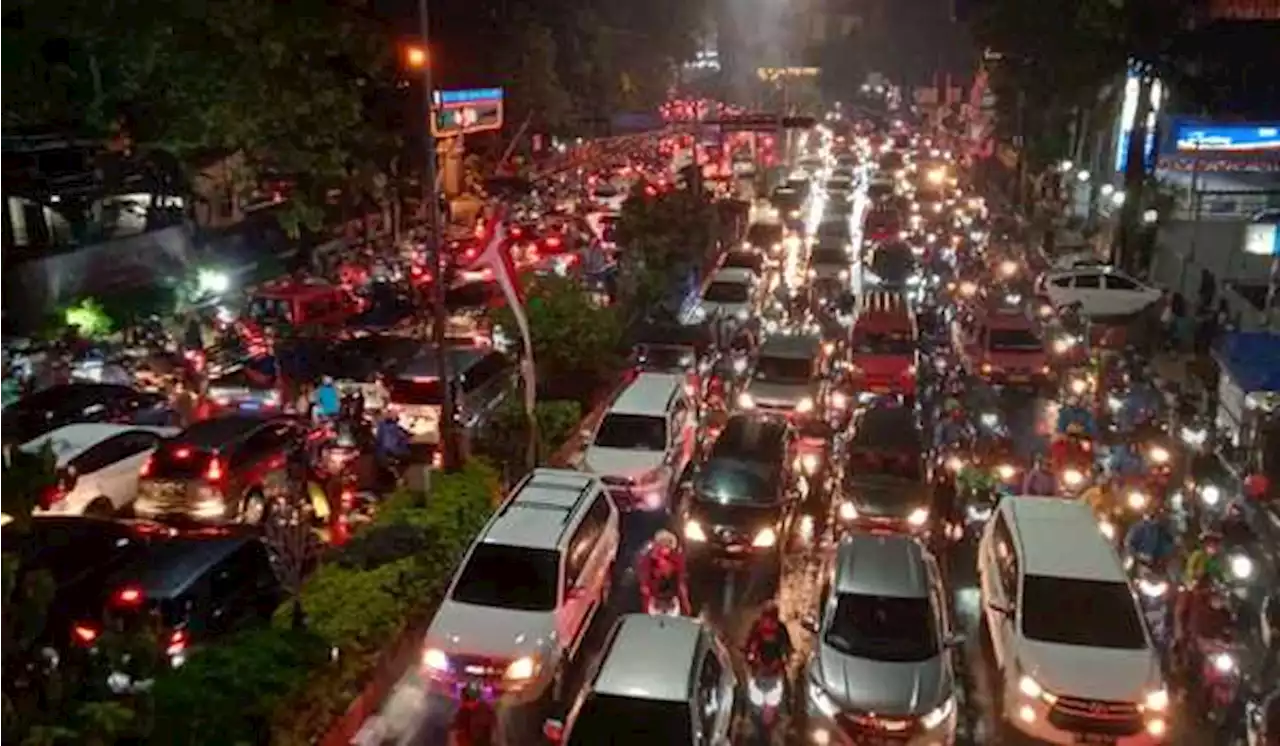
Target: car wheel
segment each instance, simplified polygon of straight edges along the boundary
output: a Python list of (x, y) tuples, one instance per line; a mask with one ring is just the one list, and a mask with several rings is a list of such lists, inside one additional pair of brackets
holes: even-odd
[(88, 517), (97, 518), (110, 518), (114, 516), (116, 512), (114, 505), (109, 499), (104, 496), (99, 496), (90, 502), (84, 510), (84, 515)]
[(260, 525), (267, 516), (267, 503), (264, 494), (259, 490), (255, 490), (246, 495), (240, 509), (240, 522), (250, 525)]

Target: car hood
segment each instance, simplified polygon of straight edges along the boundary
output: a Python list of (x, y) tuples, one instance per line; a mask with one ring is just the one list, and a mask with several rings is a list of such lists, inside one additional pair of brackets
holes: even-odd
[(554, 617), (550, 612), (527, 612), (478, 606), (447, 600), (441, 604), (434, 617), (426, 636), (425, 647), (437, 648), (449, 655), (466, 655), (508, 660), (531, 654), (543, 648), (555, 638)]
[(927, 489), (918, 483), (906, 479), (868, 475), (861, 477), (854, 475), (847, 479), (843, 487), (844, 496), (861, 512), (873, 516), (891, 518), (905, 518), (916, 508), (931, 508), (930, 501)]
[(923, 661), (893, 662), (849, 656), (824, 643), (819, 650), (817, 678), (826, 689), (828, 695), (845, 708), (885, 715), (916, 716), (926, 714), (942, 703), (953, 690), (952, 674), (942, 654)]
[(809, 384), (797, 384), (775, 383), (753, 380), (747, 386), (746, 391), (757, 404), (794, 406), (802, 399), (811, 395), (811, 388)]
[(1150, 649), (1136, 650), (1109, 649), (1041, 642), (1023, 639), (1017, 654), (1020, 668), (1048, 691), (1060, 695), (1120, 702), (1142, 702), (1146, 692), (1158, 679), (1158, 664)]
[(631, 478), (637, 478), (655, 469), (663, 464), (665, 453), (589, 446), (586, 451), (584, 459), (585, 470), (604, 476), (613, 476)]

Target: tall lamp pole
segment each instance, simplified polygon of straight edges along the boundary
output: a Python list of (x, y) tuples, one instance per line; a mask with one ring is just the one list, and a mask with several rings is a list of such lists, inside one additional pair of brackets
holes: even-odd
[(433, 269), (432, 302), (432, 322), (433, 344), (437, 359), (438, 373), (443, 390), (442, 409), (438, 424), (439, 444), (442, 468), (447, 471), (460, 467), (456, 435), (456, 407), (446, 343), (447, 310), (445, 301), (447, 260), (443, 246), (443, 221), (437, 193), (437, 145), (433, 127), (434, 108), (433, 103), (434, 89), (430, 48), (429, 15), (428, 0), (418, 0), (419, 29), (424, 52), (421, 67), (424, 93), (425, 127), (424, 139), (426, 160), (423, 195), (426, 205), (426, 216), (430, 222), (428, 243)]

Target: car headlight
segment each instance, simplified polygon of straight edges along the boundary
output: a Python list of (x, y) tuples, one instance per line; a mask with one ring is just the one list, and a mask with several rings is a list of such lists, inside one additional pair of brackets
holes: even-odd
[(700, 523), (694, 520), (690, 520), (685, 523), (684, 530), (684, 535), (687, 540), (700, 543), (707, 541), (707, 537), (705, 532)]
[(816, 473), (821, 464), (821, 460), (816, 454), (810, 453), (806, 453), (801, 456), (800, 461), (801, 469), (805, 474), (810, 475)]
[(1140, 511), (1146, 506), (1148, 499), (1144, 493), (1135, 489), (1127, 495), (1127, 503), (1130, 508), (1135, 511)]
[(754, 407), (755, 403), (753, 398), (749, 393), (743, 392), (738, 396), (737, 403), (740, 408), (745, 409), (750, 409)]
[(509, 665), (504, 673), (504, 678), (508, 680), (517, 681), (522, 681), (532, 678), (537, 672), (539, 667), (536, 659), (531, 656), (525, 656), (514, 661)]
[(830, 718), (835, 716), (839, 711), (839, 707), (820, 684), (810, 678), (808, 685), (808, 692), (810, 700), (819, 711), (826, 717)]
[(848, 406), (848, 397), (842, 392), (837, 391), (832, 394), (831, 401), (833, 408), (843, 410)]
[(852, 521), (858, 519), (858, 512), (853, 503), (845, 501), (839, 505), (838, 512), (839, 518), (843, 521)]
[(1249, 556), (1242, 554), (1235, 554), (1230, 557), (1229, 565), (1232, 576), (1238, 580), (1248, 580), (1254, 575), (1254, 564)]
[(1101, 519), (1099, 522), (1099, 528), (1104, 537), (1110, 540), (1114, 540), (1116, 536), (1116, 528), (1108, 519)]
[(1141, 594), (1150, 598), (1158, 598), (1162, 597), (1168, 592), (1169, 585), (1166, 581), (1151, 581), (1144, 578), (1139, 580), (1138, 587)]
[(922, 716), (920, 721), (925, 730), (931, 730), (942, 724), (955, 711), (955, 700), (954, 696), (950, 696), (938, 707)]
[(423, 658), (423, 664), (429, 668), (436, 671), (443, 672), (449, 671), (450, 667), (448, 656), (441, 650), (433, 648), (429, 648), (424, 651)]
[(1153, 446), (1148, 453), (1150, 459), (1157, 464), (1165, 464), (1169, 462), (1171, 455), (1167, 449), (1161, 446)]
[(1011, 479), (1016, 475), (1017, 471), (1014, 466), (1007, 464), (1001, 464), (996, 469), (996, 473), (1001, 480), (1007, 481)]
[(753, 539), (752, 546), (756, 548), (769, 548), (774, 546), (777, 542), (777, 535), (774, 529), (770, 527), (765, 527), (759, 531)]
[(796, 407), (796, 411), (800, 413), (807, 413), (812, 411), (814, 407), (814, 403), (811, 397), (805, 397), (798, 401)]
[(928, 521), (929, 515), (929, 509), (922, 507), (913, 510), (908, 516), (907, 521), (912, 527), (921, 527)]
[(1207, 506), (1211, 507), (1217, 505), (1221, 499), (1222, 495), (1219, 487), (1211, 484), (1203, 487), (1200, 491), (1201, 498)]
[(957, 473), (963, 469), (965, 465), (964, 460), (956, 456), (951, 456), (946, 459), (945, 465), (947, 469), (953, 473)]

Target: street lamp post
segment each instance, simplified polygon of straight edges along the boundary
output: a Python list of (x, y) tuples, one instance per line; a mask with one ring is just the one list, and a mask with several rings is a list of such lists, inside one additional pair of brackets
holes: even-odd
[(422, 49), (420, 54), (411, 49), (409, 56), (410, 63), (421, 62), (424, 106), (425, 178), (422, 186), (427, 218), (430, 222), (428, 238), (433, 270), (432, 299), (432, 331), (439, 376), (443, 390), (441, 415), (438, 421), (438, 447), (440, 451), (442, 468), (447, 471), (460, 467), (456, 437), (456, 416), (455, 395), (446, 347), (446, 258), (443, 246), (443, 218), (437, 196), (437, 145), (432, 125), (434, 88), (431, 62), (428, 0), (417, 0)]

